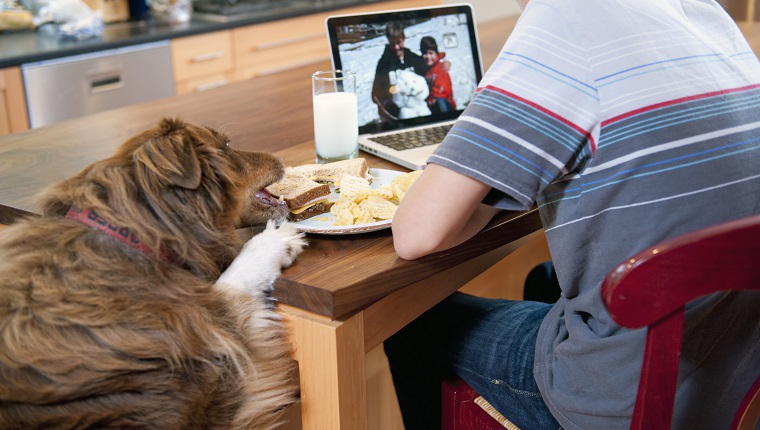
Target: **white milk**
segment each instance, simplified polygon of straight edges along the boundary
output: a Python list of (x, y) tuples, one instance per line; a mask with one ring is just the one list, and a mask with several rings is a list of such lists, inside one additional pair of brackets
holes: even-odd
[(356, 94), (348, 92), (331, 92), (317, 95), (313, 97), (315, 144), (318, 157), (325, 159), (339, 159), (354, 155), (358, 150), (358, 110)]

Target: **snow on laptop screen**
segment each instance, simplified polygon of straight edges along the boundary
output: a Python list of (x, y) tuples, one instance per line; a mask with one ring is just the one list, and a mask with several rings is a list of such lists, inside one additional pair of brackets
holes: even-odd
[(360, 133), (370, 133), (454, 118), (469, 104), (481, 77), (480, 57), (471, 13), (461, 12), (461, 8), (448, 8), (406, 11), (362, 16), (334, 17), (327, 21), (333, 52), (333, 62), (336, 67), (356, 72)]

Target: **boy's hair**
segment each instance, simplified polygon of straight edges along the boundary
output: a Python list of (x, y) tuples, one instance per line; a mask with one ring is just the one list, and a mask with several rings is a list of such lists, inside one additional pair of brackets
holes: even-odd
[(437, 53), (439, 52), (438, 49), (437, 43), (434, 38), (429, 36), (426, 36), (421, 39), (420, 44), (420, 52), (423, 53), (429, 50), (431, 50)]
[(392, 38), (400, 38), (405, 39), (404, 27), (401, 23), (396, 21), (391, 21), (386, 26), (386, 35), (389, 39)]

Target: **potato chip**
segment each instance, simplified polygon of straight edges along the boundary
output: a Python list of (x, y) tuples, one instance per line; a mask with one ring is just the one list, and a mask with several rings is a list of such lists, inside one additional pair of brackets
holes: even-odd
[(372, 195), (365, 200), (360, 204), (376, 219), (381, 220), (392, 219), (398, 207), (397, 205), (378, 196)]
[(362, 178), (355, 176), (347, 175), (341, 178), (340, 187), (340, 194), (345, 197), (352, 198), (356, 195), (361, 192), (367, 192), (371, 191), (371, 187), (367, 179)]
[(370, 191), (370, 195), (378, 196), (387, 200), (393, 199), (395, 194), (392, 189), (389, 185), (384, 185)]
[(340, 200), (332, 206), (330, 212), (335, 216), (336, 222), (333, 224), (337, 226), (352, 225), (354, 224), (354, 216), (350, 207), (357, 204), (350, 200)]
[(391, 183), (391, 187), (396, 197), (399, 201), (402, 200), (406, 193), (411, 187), (414, 182), (419, 178), (423, 171), (421, 170), (418, 170), (400, 175), (394, 178)]
[(400, 175), (393, 179), (390, 185), (385, 185), (372, 189), (369, 183), (366, 179), (354, 176), (344, 176), (341, 181), (340, 198), (331, 208), (331, 212), (335, 217), (335, 226), (344, 226), (368, 223), (392, 219), (397, 209), (400, 201), (414, 182), (418, 178), (422, 171), (415, 171)]
[(362, 224), (374, 222), (375, 220), (371, 213), (365, 208), (358, 204), (353, 210), (354, 216), (355, 216), (354, 220), (354, 224)]

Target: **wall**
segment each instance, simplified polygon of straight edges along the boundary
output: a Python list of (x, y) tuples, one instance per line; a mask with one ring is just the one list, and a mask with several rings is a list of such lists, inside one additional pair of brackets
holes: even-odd
[(469, 3), (473, 5), (475, 13), (476, 22), (484, 22), (500, 18), (507, 16), (518, 15), (520, 14), (520, 9), (514, 0), (443, 0), (443, 4)]
[(760, 0), (719, 0), (719, 1), (734, 19), (738, 21), (760, 21)]

